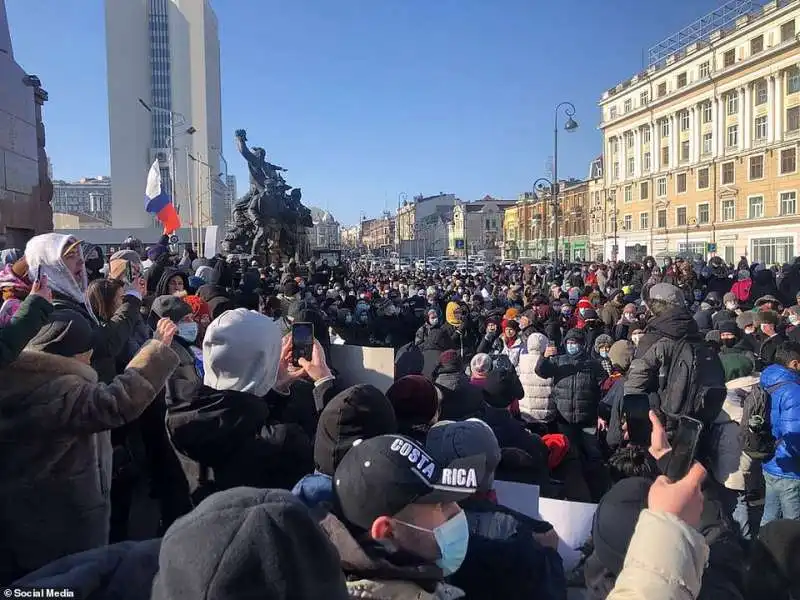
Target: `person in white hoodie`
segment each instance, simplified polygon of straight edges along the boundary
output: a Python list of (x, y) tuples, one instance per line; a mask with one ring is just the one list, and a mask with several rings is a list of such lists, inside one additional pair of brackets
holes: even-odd
[(716, 452), (711, 461), (711, 471), (716, 481), (735, 494), (735, 505), (729, 506), (733, 517), (739, 526), (743, 539), (750, 540), (756, 536), (760, 517), (753, 505), (753, 496), (758, 486), (758, 477), (760, 470), (760, 463), (755, 461), (742, 451), (742, 443), (740, 437), (740, 425), (743, 413), (743, 403), (748, 394), (759, 384), (760, 376), (757, 372), (730, 380), (726, 384), (727, 394), (721, 410), (713, 425)]
[(527, 353), (520, 356), (517, 368), (519, 377), (524, 391), (524, 396), (519, 402), (521, 416), (527, 423), (547, 425), (556, 419), (557, 412), (555, 403), (551, 396), (553, 379), (539, 377), (535, 371), (535, 367), (544, 354), (549, 344), (548, 338), (540, 333), (534, 333), (527, 338)]

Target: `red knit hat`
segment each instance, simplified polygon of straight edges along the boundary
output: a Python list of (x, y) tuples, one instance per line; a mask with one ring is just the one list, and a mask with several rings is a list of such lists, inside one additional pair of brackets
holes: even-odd
[(439, 406), (439, 400), (436, 388), (433, 383), (423, 376), (419, 375), (407, 375), (397, 380), (388, 390), (386, 395), (393, 407), (398, 421), (413, 424), (426, 424), (431, 422), (438, 412)]
[(196, 295), (189, 295), (182, 298), (183, 301), (188, 304), (192, 311), (192, 317), (194, 321), (199, 323), (205, 317), (206, 324), (210, 323), (211, 317), (210, 308), (206, 302)]

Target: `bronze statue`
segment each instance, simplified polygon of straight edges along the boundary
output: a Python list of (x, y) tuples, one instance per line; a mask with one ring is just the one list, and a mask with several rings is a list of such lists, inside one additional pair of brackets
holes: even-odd
[[(235, 135), (237, 149), (247, 161), (250, 178), (250, 191), (236, 204), (233, 215), (233, 229), (226, 235), (224, 247), (229, 252), (251, 253), (254, 258), (265, 256), (264, 249), (273, 262), (280, 262), (288, 258), (300, 259), (295, 255), (307, 245), (303, 243), (307, 228), (312, 226), (311, 213), (301, 202), (301, 190), (288, 185), (280, 173), (287, 170), (267, 161), (265, 149), (256, 147), (248, 148), (246, 130), (236, 130)], [(266, 249), (262, 248), (266, 239)]]

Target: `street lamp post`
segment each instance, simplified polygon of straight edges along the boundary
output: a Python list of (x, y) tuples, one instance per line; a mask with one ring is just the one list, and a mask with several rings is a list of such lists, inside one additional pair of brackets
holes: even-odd
[(565, 132), (573, 132), (578, 128), (578, 124), (573, 118), (576, 111), (575, 106), (570, 102), (565, 101), (558, 104), (555, 109), (554, 126), (554, 148), (553, 171), (553, 177), (555, 186), (552, 193), (553, 197), (554, 213), (554, 237), (555, 257), (554, 262), (558, 264), (558, 257), (559, 211), (558, 212), (559, 190), (560, 186), (558, 176), (558, 125), (559, 111), (563, 106), (567, 119), (564, 125)]
[(685, 236), (686, 234), (685, 243), (685, 251), (688, 256), (689, 253), (689, 235), (690, 227), (697, 226), (697, 221), (694, 217), (686, 220), (686, 227)]
[[(551, 201), (556, 211), (554, 199), (554, 185), (552, 181), (546, 178), (542, 177), (534, 181), (532, 188), (534, 199), (538, 198), (537, 194), (537, 190), (544, 195), (547, 191), (550, 195)], [(541, 226), (540, 230), (543, 234), (545, 255), (547, 252), (546, 240), (548, 236), (547, 217), (547, 201), (543, 197), (544, 207), (543, 214), (541, 217)], [(555, 253), (558, 254), (558, 250), (556, 245)]]
[(618, 247), (618, 231), (617, 210), (616, 193), (610, 199), (613, 203), (612, 207), (613, 225), (613, 236), (612, 259), (613, 263), (617, 261), (619, 248)]

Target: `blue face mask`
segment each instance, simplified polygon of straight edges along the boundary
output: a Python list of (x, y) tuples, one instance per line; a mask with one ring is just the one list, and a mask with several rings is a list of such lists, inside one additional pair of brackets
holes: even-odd
[(576, 344), (566, 344), (566, 350), (569, 355), (573, 355), (577, 354), (580, 350), (580, 345)]
[(464, 560), (468, 549), (469, 533), (469, 525), (465, 514), (463, 510), (443, 524), (431, 530), (401, 521), (404, 525), (417, 530), (432, 533), (437, 543), (441, 557), (435, 562), (442, 570), (444, 575), (448, 576), (458, 571)]
[(198, 324), (194, 322), (180, 322), (177, 326), (177, 335), (188, 343), (194, 343), (198, 336), (199, 331)]
[(599, 353), (600, 357), (606, 359), (604, 358), (608, 358), (608, 351), (602, 350)]

